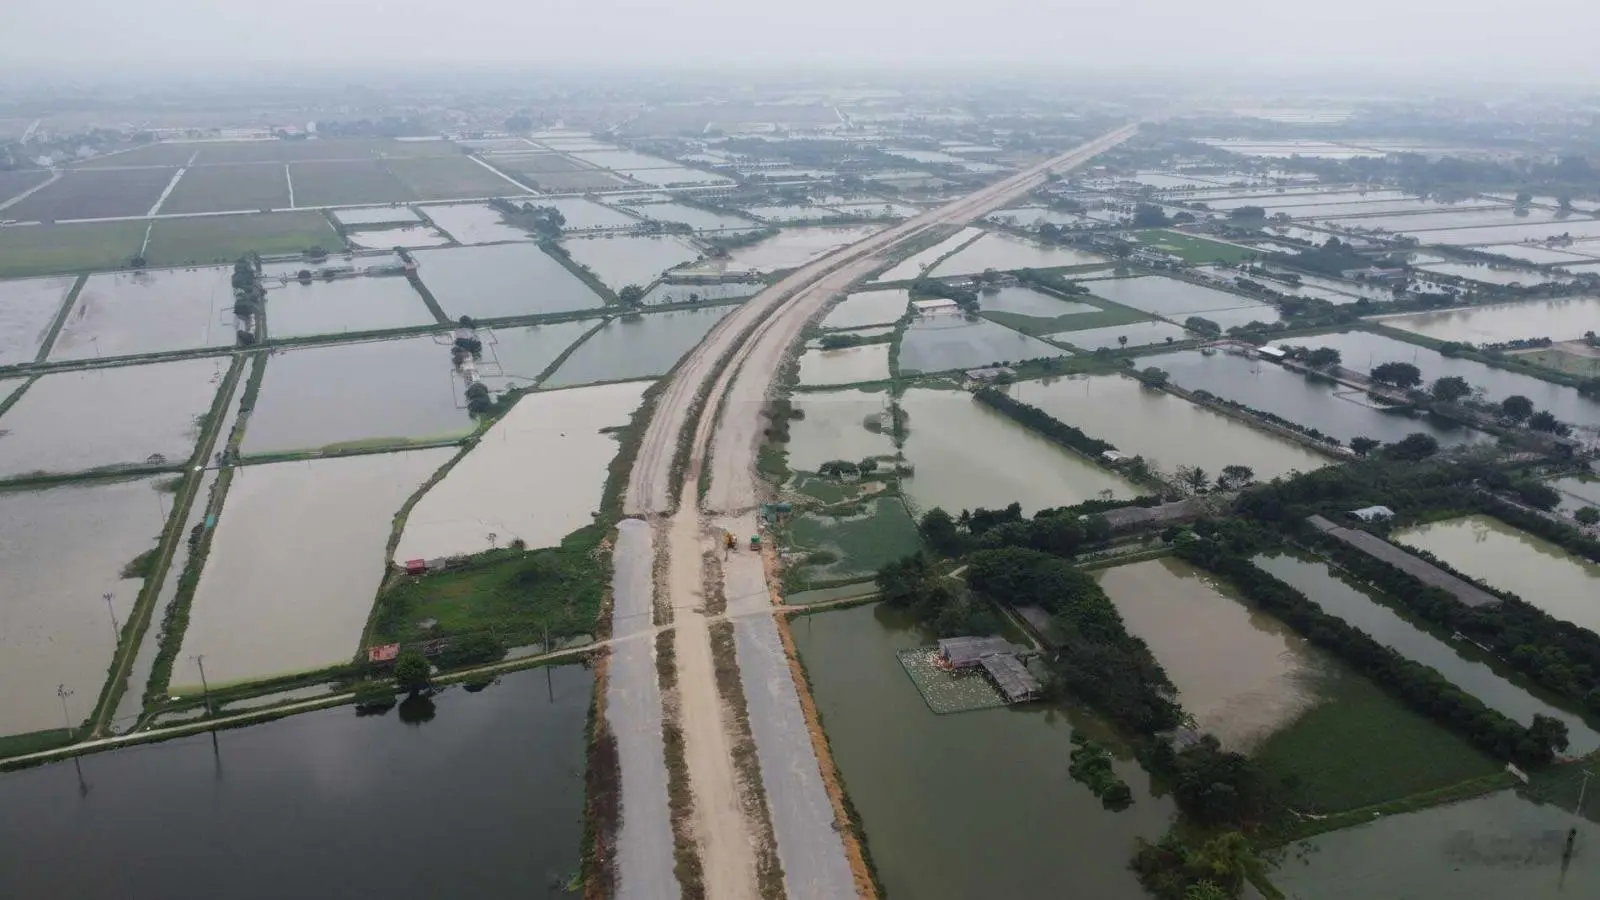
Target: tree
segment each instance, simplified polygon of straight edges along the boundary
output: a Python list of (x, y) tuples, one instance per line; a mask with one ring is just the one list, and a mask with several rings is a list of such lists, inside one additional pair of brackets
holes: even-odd
[(1209, 880), (1202, 880), (1191, 884), (1185, 890), (1182, 900), (1231, 900), (1233, 895), (1226, 889)]
[(413, 695), (431, 686), (431, 668), (427, 660), (420, 652), (413, 650), (405, 650), (397, 657), (394, 668), (394, 676), (399, 687)]
[(1117, 340), (1120, 348), (1125, 348), (1127, 344), (1129, 339), (1126, 335), (1118, 335)]
[(629, 284), (618, 291), (618, 297), (622, 304), (629, 306), (640, 306), (644, 294), (644, 289), (637, 285)]
[(1168, 373), (1156, 367), (1147, 367), (1139, 372), (1137, 376), (1140, 381), (1146, 385), (1154, 387), (1159, 387), (1165, 385), (1169, 378)]
[(1547, 411), (1540, 411), (1531, 415), (1528, 420), (1527, 425), (1531, 430), (1547, 433), (1560, 433), (1565, 424), (1556, 419), (1553, 414)]
[(1197, 492), (1206, 486), (1210, 479), (1208, 474), (1200, 467), (1187, 468), (1179, 467), (1179, 478), (1190, 487)]
[(1338, 366), (1342, 363), (1342, 355), (1337, 349), (1329, 347), (1320, 347), (1308, 352), (1305, 359), (1307, 364), (1312, 367), (1322, 369)]
[(1551, 510), (1560, 504), (1561, 494), (1554, 489), (1540, 482), (1530, 479), (1525, 479), (1512, 483), (1511, 489), (1523, 503), (1541, 510)]
[(1394, 459), (1401, 460), (1418, 461), (1433, 455), (1438, 451), (1439, 447), (1437, 440), (1430, 435), (1421, 432), (1409, 434), (1406, 438), (1389, 445), (1386, 449), (1387, 455)]
[(1210, 337), (1219, 336), (1222, 332), (1221, 326), (1214, 321), (1197, 316), (1192, 316), (1185, 319), (1184, 328), (1188, 331)]
[(1378, 448), (1381, 442), (1375, 439), (1367, 437), (1358, 437), (1351, 439), (1349, 445), (1351, 450), (1359, 456), (1365, 457), (1372, 451)]
[(1532, 199), (1531, 193), (1524, 191), (1520, 191), (1515, 196), (1515, 201), (1518, 206), (1524, 206), (1530, 203)]
[(1573, 516), (1576, 521), (1583, 525), (1592, 526), (1600, 523), (1600, 509), (1592, 506), (1586, 506), (1577, 510)]
[(1223, 468), (1217, 480), (1217, 488), (1225, 490), (1244, 487), (1254, 479), (1254, 473), (1252, 468), (1242, 465), (1228, 465)]
[(1134, 228), (1158, 228), (1170, 224), (1169, 220), (1160, 206), (1147, 203), (1140, 203), (1135, 206), (1132, 222)]
[(1472, 387), (1462, 376), (1444, 376), (1434, 381), (1430, 389), (1431, 396), (1437, 401), (1445, 403), (1453, 403), (1472, 394)]
[(1266, 208), (1259, 206), (1241, 206), (1230, 211), (1229, 218), (1236, 221), (1256, 221), (1263, 220), (1267, 217)]
[(922, 517), (920, 525), (924, 538), (934, 552), (947, 557), (957, 556), (964, 552), (966, 542), (955, 521), (946, 511), (939, 507), (934, 507), (926, 512)]
[(381, 714), (394, 707), (396, 703), (393, 687), (385, 681), (363, 681), (357, 683), (353, 688), (357, 715)]
[(1374, 367), (1369, 374), (1372, 380), (1404, 389), (1416, 387), (1422, 383), (1421, 371), (1414, 365), (1402, 362), (1387, 362)]
[(1530, 399), (1522, 395), (1511, 395), (1502, 400), (1500, 406), (1501, 416), (1513, 422), (1519, 423), (1529, 418), (1534, 413), (1534, 405)]
[(1548, 749), (1551, 758), (1567, 749), (1569, 745), (1568, 729), (1566, 724), (1558, 719), (1540, 714), (1534, 714), (1532, 721), (1528, 728), (1528, 736), (1541, 747), (1541, 756), (1544, 747)]

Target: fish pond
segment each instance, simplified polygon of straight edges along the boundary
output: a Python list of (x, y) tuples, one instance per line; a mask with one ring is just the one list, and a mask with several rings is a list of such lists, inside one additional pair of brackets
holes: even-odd
[[(1156, 345), (1194, 339), (1181, 326), (1160, 320), (1127, 323), (1122, 325), (1059, 332), (1045, 336), (1052, 342), (1069, 345), (1081, 352), (1092, 352), (1102, 347), (1110, 349)], [(1123, 338), (1127, 339), (1126, 343), (1121, 343)]]
[(719, 322), (735, 308), (729, 305), (616, 317), (612, 319), (575, 349), (541, 387), (558, 388), (604, 381), (616, 381), (655, 377), (665, 374)]
[(451, 319), (464, 315), (479, 318), (521, 316), (600, 308), (606, 303), (589, 285), (535, 245), (521, 243), (417, 251), (418, 274)]
[(767, 273), (800, 267), (837, 249), (860, 241), (881, 230), (882, 225), (846, 225), (842, 226), (806, 226), (785, 229), (771, 237), (753, 244), (732, 249), (726, 258), (715, 262), (716, 267), (731, 271), (747, 271)]
[(913, 320), (907, 328), (901, 342), (898, 364), (900, 372), (933, 372), (980, 367), (997, 363), (1004, 364), (1026, 360), (1070, 356), (1070, 352), (985, 319), (952, 314), (918, 318)]
[[(512, 389), (535, 386), (544, 372), (569, 348), (601, 324), (601, 320), (579, 320), (568, 322), (526, 326), (505, 326), (481, 329), (477, 332), (483, 346), (481, 356), (473, 363), (479, 380), (496, 393)], [(461, 386), (463, 393), (467, 385), (463, 379)]]
[(519, 228), (505, 223), (502, 214), (494, 208), (482, 203), (427, 206), (423, 208), (431, 221), (461, 244), (470, 245), (496, 243), (512, 241), (533, 241), (533, 235)]
[(1098, 254), (1065, 247), (1047, 246), (1010, 234), (992, 232), (985, 235), (938, 264), (930, 274), (938, 277), (975, 274), (991, 269), (1002, 271), (1030, 268), (1048, 268), (1093, 265), (1110, 262), (1107, 258)]
[(74, 283), (73, 277), (0, 281), (0, 367), (34, 362)]
[(575, 262), (590, 269), (599, 280), (614, 292), (630, 285), (644, 287), (660, 279), (666, 271), (698, 259), (701, 253), (682, 239), (673, 236), (651, 235), (609, 235), (605, 236), (568, 238), (561, 243)]
[(892, 324), (906, 315), (910, 300), (908, 291), (900, 289), (852, 293), (830, 310), (819, 325), (825, 329), (852, 329), (870, 326)]
[(890, 344), (886, 343), (876, 343), (836, 349), (807, 349), (799, 359), (799, 384), (806, 387), (838, 385), (887, 380), (890, 376), (889, 365)]
[(1496, 343), (1535, 338), (1549, 338), (1556, 341), (1575, 340), (1600, 325), (1600, 297), (1572, 297), (1534, 300), (1384, 317), (1377, 319), (1384, 325), (1442, 341), (1456, 341), (1471, 344)]
[(841, 459), (855, 461), (894, 454), (895, 450), (888, 421), (889, 394), (885, 391), (840, 390), (808, 392), (791, 397), (795, 407), (803, 411), (804, 417), (789, 422), (789, 440), (783, 446), (787, 454), (787, 465), (791, 471), (815, 472), (824, 462)]
[(912, 280), (922, 276), (940, 259), (953, 253), (965, 245), (986, 233), (983, 229), (969, 226), (945, 239), (906, 258), (877, 276), (873, 281), (886, 282)]
[(266, 318), (269, 334), (276, 339), (339, 333), (353, 333), (430, 325), (436, 321), (419, 294), (406, 279), (395, 277), (356, 277), (331, 280), (290, 281), (271, 287), (267, 293)]
[(52, 360), (90, 359), (232, 345), (237, 341), (228, 268), (212, 268), (103, 273), (88, 276), (49, 354)]

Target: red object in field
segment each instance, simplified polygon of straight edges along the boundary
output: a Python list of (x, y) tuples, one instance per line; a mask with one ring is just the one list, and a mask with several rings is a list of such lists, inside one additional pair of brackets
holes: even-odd
[(427, 564), (425, 559), (414, 559), (406, 561), (405, 566), (407, 574), (412, 575), (419, 575), (424, 574), (427, 570)]
[(367, 652), (369, 663), (386, 663), (393, 662), (398, 655), (400, 647), (399, 642), (369, 647)]

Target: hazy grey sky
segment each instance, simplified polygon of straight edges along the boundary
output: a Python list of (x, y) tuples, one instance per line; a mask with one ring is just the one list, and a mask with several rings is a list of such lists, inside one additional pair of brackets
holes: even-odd
[(1523, 0), (1509, 5), (1491, 0), (838, 0), (754, 3), (748, 0), (0, 0), (0, 32), (6, 42), (0, 65), (86, 66), (204, 64), (316, 60), (330, 65), (467, 63), (537, 67), (552, 64), (674, 64), (714, 69), (719, 63), (802, 62), (833, 66), (871, 66), (893, 63), (989, 62), (1146, 70), (1363, 72), (1486, 78), (1545, 76), (1571, 82), (1595, 77), (1600, 65), (1579, 38), (1600, 28), (1600, 3), (1595, 0)]

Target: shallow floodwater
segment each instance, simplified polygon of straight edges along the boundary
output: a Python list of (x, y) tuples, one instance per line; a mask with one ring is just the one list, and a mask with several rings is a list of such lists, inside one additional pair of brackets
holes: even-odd
[(802, 386), (826, 386), (885, 380), (889, 378), (889, 360), (890, 346), (887, 342), (834, 349), (807, 349), (799, 358), (799, 379)]
[(574, 261), (589, 268), (598, 280), (615, 292), (631, 285), (643, 288), (660, 279), (664, 272), (699, 258), (699, 251), (681, 239), (673, 236), (649, 235), (608, 235), (565, 239), (562, 244)]
[(761, 282), (731, 282), (704, 284), (670, 284), (662, 282), (658, 284), (643, 296), (641, 303), (646, 306), (681, 303), (713, 302), (747, 298), (757, 294), (766, 286)]
[(898, 400), (907, 417), (908, 435), (902, 450), (916, 472), (904, 482), (905, 493), (918, 515), (937, 505), (953, 514), (976, 507), (998, 509), (1019, 501), (1026, 516), (1041, 508), (1071, 505), (1104, 496), (1131, 498), (1141, 493), (1137, 486), (1034, 433), (1001, 414), (977, 402), (966, 392), (910, 388)]
[(1097, 254), (1066, 247), (1045, 246), (1015, 235), (993, 232), (982, 237), (937, 265), (930, 274), (938, 277), (974, 274), (990, 269), (1003, 271), (1025, 268), (1046, 268), (1091, 265), (1109, 262), (1108, 258)]
[(1276, 365), (1220, 352), (1207, 356), (1198, 351), (1181, 351), (1136, 359), (1136, 367), (1154, 366), (1168, 372), (1173, 383), (1192, 391), (1201, 390), (1267, 412), (1309, 428), (1315, 428), (1348, 444), (1352, 438), (1366, 436), (1385, 442), (1397, 441), (1414, 432), (1429, 433), (1445, 447), (1488, 438), (1484, 435), (1443, 419), (1372, 408), (1362, 392), (1320, 380), (1316, 381)]
[(1459, 277), (1482, 283), (1501, 285), (1520, 284), (1526, 286), (1538, 285), (1553, 281), (1564, 282), (1571, 280), (1558, 273), (1554, 274), (1526, 269), (1513, 269), (1478, 263), (1441, 263), (1419, 267), (1424, 271), (1432, 273)]
[(72, 473), (112, 467), (153, 464), (177, 465), (191, 457), (198, 434), (197, 420), (208, 411), (230, 362), (224, 358), (207, 358), (47, 374), (38, 378), (0, 419), (0, 478), (36, 473)]
[(411, 441), (446, 439), (468, 433), (474, 424), (465, 407), (464, 389), (453, 374), (447, 335), (424, 335), (408, 338), (277, 351), (270, 355), (255, 408), (250, 414), (241, 451), (249, 455), (363, 444), (401, 444)]
[(1099, 308), (1089, 304), (1064, 300), (1026, 287), (1017, 286), (1000, 288), (994, 291), (984, 290), (980, 295), (980, 305), (983, 310), (1004, 312), (1042, 318), (1054, 318), (1059, 316), (1098, 312)]
[(882, 230), (883, 225), (850, 225), (846, 226), (805, 226), (786, 229), (771, 237), (751, 245), (732, 249), (726, 259), (716, 261), (718, 267), (731, 271), (752, 271), (764, 273), (800, 267), (838, 248), (858, 242)]
[(1244, 752), (1286, 725), (1317, 701), (1315, 680), (1324, 662), (1306, 642), (1280, 621), (1246, 607), (1234, 590), (1185, 562), (1168, 558), (1117, 566), (1092, 573), (1120, 613), (1130, 633), (1144, 640), (1178, 689), (1182, 708), (1196, 719), (1198, 731), (1215, 734), (1226, 747)]
[(873, 281), (884, 282), (911, 280), (922, 276), (941, 258), (950, 254), (968, 243), (985, 234), (983, 229), (969, 226), (939, 243), (913, 254), (877, 276)]
[[(887, 415), (890, 398), (886, 391), (843, 390), (798, 393), (791, 397), (795, 407), (804, 412), (804, 418), (791, 420), (789, 424), (790, 440), (782, 446), (786, 450), (788, 467), (794, 471), (815, 472), (824, 462), (841, 459), (855, 461), (875, 456), (891, 455), (895, 452)], [(865, 427), (868, 420), (883, 423), (877, 432)]]
[(1384, 325), (1443, 341), (1458, 341), (1471, 344), (1496, 343), (1514, 340), (1547, 337), (1556, 341), (1575, 340), (1600, 325), (1600, 297), (1575, 297), (1526, 301), (1384, 317), (1378, 320)]
[(753, 230), (761, 226), (753, 220), (726, 213), (721, 213), (671, 202), (628, 205), (626, 209), (640, 216), (661, 222), (685, 224), (697, 231)]
[[(1068, 344), (1083, 352), (1092, 352), (1098, 348), (1119, 349), (1124, 346), (1137, 347), (1161, 344), (1193, 339), (1181, 326), (1164, 321), (1155, 320), (1122, 325), (1060, 332), (1046, 336), (1053, 342)], [(1125, 345), (1118, 341), (1124, 337), (1128, 339)]]
[(1277, 321), (1277, 313), (1274, 308), (1242, 296), (1160, 276), (1140, 276), (1095, 281), (1087, 285), (1093, 294), (1106, 300), (1141, 311), (1172, 319), (1181, 324), (1187, 317), (1197, 315), (1217, 321), (1225, 327), (1239, 322), (1225, 322), (1213, 313), (1225, 310), (1249, 309), (1250, 315), (1265, 322)]
[(88, 359), (232, 345), (237, 341), (229, 267), (211, 267), (94, 274), (86, 280), (50, 352), (50, 360)]
[[(1269, 878), (1291, 900), (1366, 900), (1375, 896), (1402, 898), (1459, 898), (1463, 900), (1497, 900), (1600, 896), (1600, 826), (1571, 814), (1577, 793), (1574, 779), (1547, 803), (1538, 803), (1510, 791), (1412, 813), (1378, 818), (1369, 823), (1325, 834), (1285, 848), (1283, 860)], [(1570, 865), (1562, 866), (1563, 851), (1569, 829), (1578, 830)]]
[(420, 216), (408, 205), (391, 205), (390, 206), (366, 207), (334, 210), (332, 214), (343, 225), (364, 225), (402, 223), (416, 223), (421, 221)]
[(914, 319), (904, 332), (897, 364), (901, 372), (936, 372), (1018, 362), (1032, 359), (1071, 356), (1070, 352), (985, 319), (956, 314), (948, 314)]
[(0, 367), (33, 362), (37, 357), (45, 339), (76, 279), (71, 277), (56, 277), (0, 281)]
[(1102, 725), (1082, 714), (1040, 704), (935, 716), (901, 666), (894, 652), (934, 643), (900, 614), (879, 604), (795, 618), (791, 627), (850, 800), (861, 816), (874, 861), (888, 896), (934, 900), (978, 898), (1092, 897), (1098, 900), (1137, 900), (1146, 896), (1126, 866), (1139, 836), (1154, 841), (1173, 819), (1172, 800), (1152, 795), (1148, 776), (1123, 753), (1113, 762), (1115, 773), (1131, 787), (1136, 802), (1124, 812), (1112, 813), (1067, 773), (1073, 731), (1080, 728), (1115, 746)]
[(357, 277), (333, 280), (290, 281), (272, 286), (267, 293), (266, 320), (270, 337), (287, 338), (327, 334), (384, 330), (433, 324), (436, 320), (427, 308), (421, 296), (406, 279), (398, 277)]
[(427, 491), (410, 512), (393, 558), (398, 563), (409, 559), (472, 554), (488, 549), (490, 532), (501, 546), (520, 538), (531, 548), (557, 546), (565, 535), (591, 524), (599, 507), (609, 466), (617, 451), (617, 438), (601, 430), (626, 425), (641, 401), (648, 382), (628, 382), (559, 391), (543, 391), (523, 396), (439, 482)]
[(63, 685), (74, 694), (66, 700), (74, 727), (88, 716), (105, 680), (117, 638), (103, 595), (110, 592), (119, 625), (126, 622), (144, 581), (120, 577), (124, 566), (156, 545), (173, 497), (155, 487), (165, 478), (148, 477), (64, 485), (42, 490), (0, 492), (0, 572), (4, 572), (4, 589), (0, 591), (0, 679), (7, 687), (0, 695), (0, 736), (63, 727), (63, 710), (56, 686)]
[(579, 346), (541, 386), (547, 388), (567, 387), (601, 381), (615, 381), (656, 377), (666, 373), (724, 317), (733, 310), (734, 306), (717, 306), (614, 318)]
[(502, 213), (483, 203), (432, 205), (423, 208), (429, 218), (439, 228), (454, 238), (458, 243), (469, 245), (514, 241), (533, 241), (533, 235), (521, 229), (504, 223)]
[(455, 447), (237, 467), (193, 602), (190, 622), (170, 682), (175, 689), (200, 684), (199, 671), (190, 658), (203, 653), (211, 685), (316, 669), (353, 659), (385, 569), (384, 553), (396, 515), (407, 498), (457, 451)]
[(1459, 571), (1494, 587), (1514, 594), (1549, 614), (1600, 634), (1600, 564), (1592, 563), (1544, 540), (1485, 515), (1474, 515), (1395, 531), (1394, 540), (1406, 546), (1427, 551)]
[[(78, 765), (68, 761), (0, 776), (0, 895), (20, 900), (158, 897), (173, 900), (361, 895), (413, 900), (446, 896), (560, 898), (579, 865), (585, 753), (584, 728), (594, 677), (581, 666), (565, 666), (507, 674), (479, 693), (455, 687), (381, 716), (357, 717), (349, 706), (311, 712), (252, 727), (192, 737), (87, 756)], [(152, 810), (159, 810), (160, 827), (152, 827)]]
[(908, 291), (900, 289), (852, 293), (830, 310), (820, 323), (820, 327), (827, 329), (850, 329), (895, 323), (906, 314), (910, 300)]
[(523, 243), (416, 251), (421, 281), (427, 286), (447, 315), (453, 319), (463, 315), (486, 318), (544, 314), (603, 307), (605, 300), (567, 268), (534, 245)]
[(1257, 481), (1266, 481), (1293, 471), (1308, 472), (1329, 463), (1325, 457), (1301, 446), (1159, 390), (1148, 389), (1134, 379), (1116, 375), (1077, 376), (1018, 382), (1005, 389), (1012, 397), (1035, 406), (1094, 437), (1113, 443), (1123, 454), (1143, 456), (1152, 467), (1170, 475), (1179, 466), (1199, 467), (1214, 477), (1227, 465), (1245, 465), (1254, 470)]
[(494, 392), (534, 386), (540, 375), (564, 352), (598, 324), (598, 320), (579, 320), (570, 322), (525, 326), (507, 326), (479, 330), (478, 335), (483, 344), (482, 356), (474, 363), (479, 379)]
[(354, 247), (366, 249), (419, 248), (439, 247), (452, 243), (452, 239), (436, 229), (421, 225), (412, 225), (399, 228), (379, 229), (346, 232), (346, 240)]
[(1254, 561), (1259, 568), (1306, 594), (1326, 612), (1340, 618), (1413, 661), (1432, 667), (1450, 682), (1496, 710), (1527, 726), (1536, 713), (1555, 718), (1567, 724), (1571, 755), (1584, 755), (1600, 748), (1600, 735), (1579, 715), (1556, 706), (1534, 693), (1539, 689), (1520, 683), (1521, 677), (1497, 672), (1488, 656), (1466, 641), (1452, 639), (1448, 633), (1436, 633), (1337, 576), (1324, 562), (1286, 554), (1257, 556)]
[(538, 207), (551, 207), (560, 212), (564, 220), (563, 230), (568, 232), (601, 229), (630, 228), (640, 224), (640, 220), (617, 209), (580, 197), (549, 197), (527, 201)]

